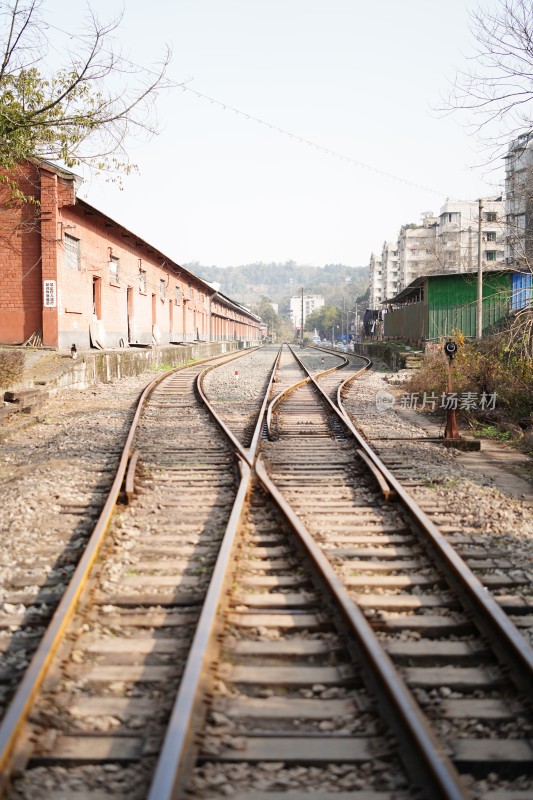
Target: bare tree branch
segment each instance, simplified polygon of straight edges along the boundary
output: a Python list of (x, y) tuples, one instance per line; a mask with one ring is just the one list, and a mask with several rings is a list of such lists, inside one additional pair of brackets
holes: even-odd
[(155, 134), (154, 104), (160, 91), (171, 86), (165, 74), (172, 54), (165, 48), (160, 64), (154, 69), (139, 67), (117, 52), (113, 35), (122, 21), (121, 15), (104, 25), (89, 8), (88, 33), (79, 38), (83, 44), (73, 53), (67, 50), (65, 57), (66, 67), (53, 71), (47, 70), (45, 61), (48, 45), (38, 0), (12, 0), (0, 13), (0, 62), (0, 168), (9, 169), (25, 158), (35, 156), (60, 161), (70, 167), (81, 164), (110, 173), (130, 171), (134, 165), (130, 164), (127, 152), (127, 143), (130, 137), (143, 133), (149, 136)]
[(511, 139), (533, 126), (533, 7), (530, 0), (500, 0), (495, 9), (487, 9), (480, 6), (471, 15), (470, 31), (477, 45), (471, 58), (472, 66), (457, 72), (452, 88), (439, 110), (446, 113), (460, 111), (471, 112), (467, 123), (470, 130), (482, 145), (489, 148), (492, 158), (502, 154)]

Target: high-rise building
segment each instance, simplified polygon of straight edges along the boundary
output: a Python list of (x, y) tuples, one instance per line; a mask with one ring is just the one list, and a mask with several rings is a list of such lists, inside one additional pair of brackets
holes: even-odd
[(370, 283), (369, 300), (369, 307), (372, 309), (379, 309), (383, 300), (385, 299), (383, 295), (383, 282), (381, 258), (372, 253), (370, 257), (369, 268), (369, 279)]
[(438, 225), (434, 267), (427, 273), (457, 273), (477, 271), (478, 261), (479, 219), (479, 206), (481, 202), (481, 264), (483, 270), (498, 269), (504, 265), (505, 223), (504, 203), (501, 198), (487, 197), (477, 201), (447, 201), (441, 208)]
[(381, 260), (383, 295), (383, 300), (393, 296), (399, 291), (399, 264), (398, 243), (385, 241), (382, 249)]
[(410, 284), (412, 280), (432, 269), (435, 258), (437, 225), (437, 218), (430, 214), (425, 214), (421, 225), (410, 224), (402, 225), (398, 238), (398, 256), (399, 274), (398, 287), (400, 291)]
[[(290, 298), (289, 310), (291, 322), (295, 328), (300, 329), (302, 322), (302, 295), (297, 295)], [(303, 322), (304, 326), (307, 319), (312, 312), (318, 308), (324, 306), (324, 297), (315, 295), (314, 296), (304, 295), (303, 300)]]
[(510, 144), (508, 152), (505, 158), (506, 175), (505, 180), (505, 192), (506, 233), (505, 254), (506, 263), (518, 267), (533, 267), (533, 130), (520, 136)]

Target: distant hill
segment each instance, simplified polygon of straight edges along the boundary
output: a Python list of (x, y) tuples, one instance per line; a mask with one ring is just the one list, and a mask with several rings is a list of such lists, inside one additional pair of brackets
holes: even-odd
[(197, 262), (182, 265), (205, 280), (220, 283), (222, 292), (247, 306), (253, 305), (259, 302), (262, 296), (267, 296), (273, 303), (278, 303), (280, 313), (287, 312), (290, 297), (300, 293), (303, 286), (305, 294), (316, 294), (324, 297), (325, 302), (341, 306), (344, 301), (347, 308), (351, 305), (356, 297), (365, 293), (369, 285), (368, 267), (355, 267), (339, 264), (328, 264), (323, 267), (298, 265), (294, 262), (290, 261), (283, 263), (258, 263), (240, 266), (219, 267), (202, 265)]

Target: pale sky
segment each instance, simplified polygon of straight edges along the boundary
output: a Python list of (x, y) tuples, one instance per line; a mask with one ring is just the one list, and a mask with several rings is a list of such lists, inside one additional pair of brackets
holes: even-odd
[[(467, 13), (474, 0), (186, 0), (125, 0), (124, 20), (119, 31), (124, 54), (147, 67), (158, 59), (166, 42), (174, 51), (168, 77), (244, 112), (377, 169), (435, 190), (434, 194), (337, 159), (178, 88), (162, 94), (157, 105), (161, 134), (150, 141), (136, 142), (131, 149), (131, 159), (139, 165), (140, 175), (125, 178), (123, 192), (99, 180), (86, 181), (80, 193), (86, 200), (182, 263), (194, 261), (221, 266), (292, 260), (300, 264), (342, 263), (355, 266), (368, 264), (371, 251), (380, 251), (384, 240), (395, 240), (402, 223), (417, 222), (424, 211), (438, 211), (446, 198), (472, 199), (498, 191), (484, 182), (475, 143), (464, 127), (466, 116), (443, 116), (435, 111), (456, 70), (472, 52)], [(43, 10), (56, 25), (78, 32), (86, 8), (82, 2), (45, 0)], [(118, 0), (91, 0), (91, 7), (105, 20), (122, 9)], [(489, 177), (497, 183), (504, 179), (501, 171)]]

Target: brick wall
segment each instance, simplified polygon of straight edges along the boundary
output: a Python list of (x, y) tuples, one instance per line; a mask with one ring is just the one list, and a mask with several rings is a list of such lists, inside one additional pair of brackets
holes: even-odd
[[(12, 202), (8, 188), (0, 187), (0, 342), (7, 344), (20, 344), (42, 327), (41, 310), (41, 263), (39, 217), (38, 208), (30, 203)], [(29, 197), (40, 198), (39, 178), (37, 169), (31, 165), (26, 165), (7, 177), (17, 181), (22, 192)]]
[[(85, 204), (62, 207), (59, 212), (59, 225), (63, 234), (58, 260), (58, 284), (61, 288), (61, 299), (59, 311), (59, 343), (61, 348), (70, 347), (73, 342), (82, 347), (89, 347), (89, 327), (96, 310), (103, 326), (103, 338), (106, 346), (115, 347), (128, 341), (151, 344), (154, 323), (160, 344), (167, 344), (172, 341), (191, 341), (196, 338), (197, 327), (201, 338), (207, 339), (209, 334), (207, 321), (208, 301), (203, 284), (177, 268), (171, 269), (164, 265), (164, 259), (143, 242)], [(80, 241), (80, 264), (78, 270), (67, 266), (64, 247), (65, 234)], [(117, 259), (118, 280), (111, 274), (110, 259)], [(97, 309), (92, 305), (95, 297), (99, 300)], [(175, 292), (179, 288), (179, 304)], [(97, 291), (92, 288), (99, 283)]]
[[(20, 204), (8, 209), (6, 189), (0, 191), (0, 344), (20, 344), (37, 330), (42, 329), (44, 345), (69, 349), (74, 342), (82, 350), (91, 346), (91, 335), (99, 335), (104, 347), (116, 347), (130, 343), (151, 344), (154, 334), (158, 344), (216, 338), (254, 338), (247, 316), (221, 299), (212, 305), (223, 319), (210, 330), (210, 290), (198, 279), (175, 264), (169, 263), (161, 253), (83, 201), (76, 200), (76, 179), (74, 175), (43, 165), (26, 164), (17, 174), (23, 191), (36, 197), (41, 203), (40, 210), (30, 204)], [(56, 281), (56, 306), (43, 308), (43, 281)], [(79, 242), (79, 258), (72, 256), (72, 243)], [(118, 278), (114, 276), (110, 266), (111, 261), (118, 269)], [(96, 330), (94, 325), (96, 317), (100, 322)]]

